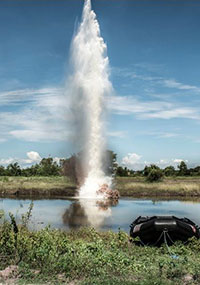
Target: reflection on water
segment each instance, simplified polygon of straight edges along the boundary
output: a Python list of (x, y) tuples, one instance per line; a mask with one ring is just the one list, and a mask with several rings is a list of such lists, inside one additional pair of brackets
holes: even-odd
[(70, 227), (68, 228), (74, 228), (82, 226), (88, 226), (89, 224), (88, 219), (86, 215), (83, 206), (82, 208), (80, 202), (73, 202), (70, 206), (64, 213), (62, 217), (63, 221), (64, 224), (68, 226)]
[[(128, 232), (129, 230), (129, 226), (132, 222), (135, 219), (140, 215), (148, 216), (157, 215), (175, 215), (179, 217), (187, 217), (200, 225), (200, 202), (191, 203), (191, 201), (187, 201), (171, 200), (167, 201), (161, 200), (141, 199), (125, 198), (121, 198), (116, 206), (114, 201), (104, 201), (88, 200), (84, 199), (80, 200), (60, 199), (53, 199), (49, 200), (45, 199), (35, 200), (30, 223), (30, 229), (37, 230), (49, 225), (53, 228), (58, 228), (66, 230), (83, 226), (92, 226), (97, 228), (100, 230), (109, 230), (118, 231), (119, 228)], [(3, 210), (7, 219), (9, 219), (9, 212), (12, 212), (19, 223), (22, 214), (28, 211), (31, 200), (13, 199), (0, 199), (0, 211)]]
[(97, 228), (99, 228), (103, 224), (105, 219), (111, 216), (112, 212), (111, 211), (111, 206), (116, 206), (119, 202), (115, 200), (109, 200), (81, 199), (81, 200), (73, 202), (70, 206), (65, 212), (62, 217), (63, 219), (63, 223), (71, 228), (77, 228), (81, 226), (91, 226)]

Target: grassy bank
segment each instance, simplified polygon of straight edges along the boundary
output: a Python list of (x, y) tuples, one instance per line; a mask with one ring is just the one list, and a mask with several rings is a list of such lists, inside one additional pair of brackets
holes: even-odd
[[(139, 247), (130, 242), (129, 237), (126, 233), (120, 231), (116, 233), (111, 232), (99, 233), (93, 229), (82, 229), (78, 231), (64, 232), (47, 228), (37, 232), (30, 232), (24, 227), (17, 227), (12, 223), (5, 222), (0, 228), (0, 282), (12, 282), (6, 284), (42, 284), (46, 283), (51, 284), (79, 284), (83, 285), (96, 284), (135, 284), (139, 285), (168, 284), (200, 284), (200, 257), (199, 253), (200, 247), (200, 242), (194, 239), (186, 246), (178, 243), (170, 248), (171, 255), (165, 245), (161, 248), (149, 247)], [(6, 274), (10, 269), (10, 273)]]
[(36, 176), (31, 177), (0, 177), (0, 195), (3, 196), (51, 196), (74, 196), (76, 188), (76, 185), (71, 182), (67, 177), (58, 176), (44, 177)]
[(165, 178), (160, 182), (150, 183), (145, 181), (145, 178), (141, 177), (117, 177), (115, 183), (116, 183), (116, 187), (119, 191), (122, 196), (147, 197), (156, 196), (165, 197), (169, 196), (174, 197), (174, 196), (187, 197), (200, 197), (200, 177), (169, 177)]
[[(150, 183), (145, 181), (145, 178), (141, 177), (117, 177), (114, 182), (115, 184), (115, 188), (119, 191), (121, 196), (140, 197), (200, 197), (200, 177), (172, 177), (164, 178), (162, 182)], [(56, 177), (0, 177), (0, 196), (35, 196), (56, 197), (60, 197), (74, 196), (76, 192), (76, 185), (71, 182), (67, 177)]]

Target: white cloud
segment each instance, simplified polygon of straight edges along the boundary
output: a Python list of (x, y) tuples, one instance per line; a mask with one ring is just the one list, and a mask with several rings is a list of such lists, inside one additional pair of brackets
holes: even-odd
[(125, 132), (123, 131), (115, 131), (111, 132), (108, 132), (107, 135), (113, 137), (124, 138), (125, 136)]
[(16, 162), (16, 159), (14, 158), (9, 158), (5, 159), (0, 159), (0, 165), (7, 165), (11, 163)]
[(174, 166), (176, 169), (178, 165), (179, 165), (181, 161), (183, 161), (188, 164), (188, 160), (184, 159), (177, 158), (175, 159), (160, 159), (160, 160), (156, 162), (152, 162), (144, 161), (141, 160), (142, 156), (135, 153), (128, 153), (122, 160), (121, 165), (128, 167), (129, 169), (138, 170), (143, 170), (145, 166), (147, 166), (153, 164), (157, 165), (158, 166), (163, 169), (168, 166)]
[(200, 88), (196, 86), (184, 84), (179, 82), (174, 79), (165, 79), (167, 80), (163, 80), (160, 82), (164, 84), (163, 85), (169, 88), (173, 88), (181, 90), (188, 90), (200, 92)]
[(108, 101), (108, 106), (114, 113), (122, 115), (128, 115), (133, 114), (139, 119), (165, 119), (184, 118), (189, 119), (200, 120), (200, 113), (198, 108), (181, 106), (179, 106), (183, 104), (177, 102), (177, 103), (172, 102), (160, 101), (141, 101), (131, 96), (111, 96)]
[(49, 128), (49, 131), (37, 129), (33, 130), (20, 130), (10, 131), (9, 133), (13, 136), (19, 139), (32, 142), (45, 141), (60, 141), (67, 140), (68, 136), (68, 132), (64, 130), (60, 130), (54, 129), (56, 130)]
[(0, 159), (0, 165), (6, 165), (17, 162), (22, 165), (27, 164), (31, 164), (39, 162), (41, 159), (41, 158), (38, 152), (34, 151), (31, 151), (26, 153), (27, 157), (28, 158), (14, 158)]
[(55, 162), (58, 164), (59, 164), (60, 160), (65, 158), (54, 157), (53, 160)]
[(188, 162), (188, 160), (180, 159), (173, 159), (173, 161), (172, 159), (173, 163), (178, 164), (182, 162), (182, 161), (187, 162)]
[[(73, 131), (70, 122), (70, 118), (69, 99), (62, 88), (56, 88), (51, 87), (47, 88), (14, 90), (6, 92), (0, 92), (0, 106), (5, 105), (7, 110), (14, 105), (15, 112), (12, 107), (11, 111), (0, 111), (0, 118), (1, 123), (0, 128), (0, 143), (5, 141), (12, 137), (22, 140), (39, 142), (42, 141), (48, 142), (53, 141), (64, 141), (69, 140), (71, 132)], [(134, 115), (136, 118), (141, 120), (145, 119), (172, 119), (176, 118), (200, 120), (200, 110), (196, 107), (188, 107), (184, 103), (167, 100), (149, 100), (139, 99), (135, 96), (115, 96), (111, 95), (107, 100), (108, 109), (113, 113), (120, 115)], [(121, 131), (109, 131), (108, 136), (124, 138), (125, 137), (125, 133)], [(178, 86), (176, 81), (172, 80), (167, 80), (165, 84), (176, 86)], [(181, 85), (181, 88), (186, 90), (191, 85)], [(172, 133), (165, 136), (170, 137), (174, 136)], [(160, 80), (158, 77), (156, 80)]]
[(177, 108), (176, 107), (169, 110), (162, 110), (157, 112), (147, 113), (145, 115), (145, 113), (141, 115), (141, 118), (146, 119), (150, 118), (159, 119), (165, 119), (184, 118), (197, 120), (200, 120), (200, 116), (199, 112), (200, 111), (195, 108), (185, 108), (187, 107)]
[[(191, 91), (195, 92), (200, 93), (200, 87), (198, 86), (187, 84), (180, 82), (175, 79), (171, 78), (165, 78), (161, 76), (149, 76), (144, 74), (144, 71), (142, 72), (143, 74), (139, 73), (138, 70), (136, 71), (135, 68), (132, 70), (125, 68), (113, 68), (114, 73), (122, 77), (126, 77), (132, 79), (136, 79), (144, 81), (148, 81), (154, 84), (155, 85), (161, 85), (168, 88), (171, 88), (184, 91)], [(153, 71), (152, 66), (144, 63), (140, 64), (136, 64), (133, 66), (137, 68), (136, 69), (139, 69), (136, 67), (142, 67), (140, 68), (144, 69), (149, 72), (149, 71)], [(153, 70), (156, 71), (156, 69)]]
[(136, 165), (140, 160), (142, 156), (139, 155), (135, 153), (127, 153), (129, 154), (122, 159), (122, 163), (123, 165), (128, 167), (130, 168), (134, 167), (135, 163)]
[[(29, 166), (33, 164), (38, 163), (42, 160), (42, 158), (38, 152), (34, 151), (30, 151), (26, 153), (27, 158), (10, 158), (0, 159), (0, 165), (5, 165), (5, 166), (12, 163), (18, 162), (22, 167), (26, 166), (30, 165)], [(54, 161), (58, 163), (60, 163), (59, 162), (61, 158), (55, 157), (54, 156), (53, 161)]]
[(60, 88), (43, 88), (39, 89), (28, 89), (5, 92), (0, 93), (0, 105), (7, 105), (8, 110), (13, 105), (15, 105), (15, 111), (4, 111), (0, 112), (0, 119), (1, 123), (0, 128), (0, 132), (1, 140), (6, 140), (12, 137), (27, 141), (58, 141), (67, 140), (69, 136), (69, 124), (67, 124), (69, 116), (67, 97), (64, 93), (64, 90)]
[(30, 102), (38, 102), (40, 98), (41, 99), (44, 99), (45, 97), (46, 101), (51, 98), (56, 96), (54, 95), (61, 95), (59, 94), (63, 93), (63, 89), (50, 87), (50, 88), (30, 89), (19, 89), (17, 90), (0, 92), (0, 100), (1, 106), (9, 104), (10, 105), (17, 105), (15, 104), (21, 103), (21, 101), (25, 102), (29, 101)]
[(41, 158), (38, 152), (32, 151), (28, 152), (27, 153), (27, 157), (34, 162), (37, 162), (41, 160)]
[(152, 136), (158, 138), (162, 138), (167, 139), (177, 137), (183, 136), (182, 137), (184, 136), (178, 132), (181, 130), (178, 129), (173, 130), (177, 132), (170, 132), (154, 131), (149, 131), (151, 132), (145, 131), (143, 131), (139, 134), (147, 136)]
[(137, 99), (132, 96), (110, 96), (108, 99), (108, 107), (115, 113), (124, 115), (131, 114), (140, 114), (144, 113), (159, 112), (157, 111), (168, 109), (172, 107), (172, 104), (168, 102), (160, 101), (141, 101)]
[(175, 133), (161, 133), (160, 136), (160, 138), (171, 138), (179, 136), (179, 134)]

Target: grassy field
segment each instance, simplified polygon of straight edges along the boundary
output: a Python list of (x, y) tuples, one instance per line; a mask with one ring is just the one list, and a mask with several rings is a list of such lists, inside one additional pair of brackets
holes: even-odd
[[(115, 188), (119, 191), (121, 196), (140, 197), (175, 197), (173, 196), (182, 197), (200, 197), (200, 177), (174, 177), (164, 178), (162, 182), (149, 183), (145, 181), (145, 178), (141, 177), (118, 177), (114, 180)], [(68, 178), (64, 177), (0, 177), (0, 195), (3, 196), (13, 195), (18, 196), (53, 196), (51, 197), (60, 196), (74, 196), (76, 192), (76, 185), (71, 182)]]
[(7, 195), (38, 196), (74, 196), (76, 187), (67, 177), (63, 177), (59, 176), (55, 177), (54, 176), (48, 177), (32, 176), (34, 177), (0, 177), (0, 195)]
[(108, 232), (101, 233), (89, 228), (83, 228), (78, 231), (64, 232), (47, 228), (37, 232), (29, 232), (26, 227), (21, 226), (16, 228), (13, 223), (4, 222), (0, 229), (0, 282), (8, 284), (68, 284), (72, 285), (77, 284), (85, 285), (94, 284), (96, 285), (113, 284), (159, 285), (170, 284), (200, 284), (200, 257), (199, 253), (200, 249), (200, 242), (194, 239), (187, 245), (178, 243), (168, 249), (164, 244), (161, 248), (149, 247), (140, 247), (132, 243), (128, 235), (120, 230), (118, 233)]
[(148, 196), (146, 197), (155, 196), (173, 196), (188, 197), (186, 196), (195, 197), (200, 197), (200, 177), (170, 177), (165, 178), (160, 182), (150, 183), (145, 181), (144, 177), (117, 177), (115, 182), (116, 184), (116, 190), (117, 188), (122, 196), (132, 196), (143, 197)]

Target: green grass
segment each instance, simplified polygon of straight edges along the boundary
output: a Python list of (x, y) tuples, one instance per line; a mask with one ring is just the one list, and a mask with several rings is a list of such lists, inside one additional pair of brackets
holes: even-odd
[(116, 190), (117, 188), (122, 196), (144, 196), (148, 197), (153, 196), (178, 196), (182, 197), (193, 196), (200, 196), (200, 177), (173, 177), (165, 178), (160, 182), (156, 182), (152, 183), (146, 182), (144, 177), (116, 177)]
[[(200, 177), (174, 177), (164, 178), (161, 182), (157, 182), (153, 183), (146, 182), (144, 177), (118, 177), (114, 179), (115, 188), (119, 191), (121, 196), (144, 197), (176, 197), (200, 197)], [(32, 177), (0, 177), (0, 194), (6, 196), (12, 195), (27, 196), (50, 196), (54, 197), (59, 196), (74, 196), (76, 192), (76, 185), (70, 181), (70, 179), (66, 177), (56, 176), (58, 177), (45, 177), (36, 176)]]
[[(64, 232), (47, 228), (37, 232), (30, 232), (24, 227), (18, 227), (20, 232), (14, 234), (12, 224), (5, 222), (0, 228), (0, 271), (11, 265), (18, 265), (16, 282), (20, 284), (43, 284), (47, 282), (50, 284), (78, 284), (86, 285), (91, 284), (101, 285), (108, 284), (125, 284), (149, 285), (158, 284), (162, 285), (167, 284), (200, 284), (200, 257), (199, 253), (200, 249), (200, 242), (197, 240), (192, 240), (189, 244), (185, 246), (179, 243), (171, 247), (171, 252), (179, 258), (175, 258), (171, 257), (166, 247), (157, 248), (153, 247), (139, 247), (130, 242), (128, 235), (121, 231), (117, 233), (110, 232), (100, 233), (93, 229), (89, 228), (84, 228), (77, 231)], [(184, 283), (185, 274), (191, 274), (192, 282), (188, 283)]]
[(0, 177), (0, 194), (11, 195), (56, 195), (63, 195), (70, 196), (74, 194), (76, 186), (71, 182), (69, 178), (60, 176), (42, 177), (38, 176), (35, 176), (31, 177)]

